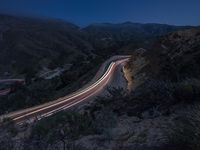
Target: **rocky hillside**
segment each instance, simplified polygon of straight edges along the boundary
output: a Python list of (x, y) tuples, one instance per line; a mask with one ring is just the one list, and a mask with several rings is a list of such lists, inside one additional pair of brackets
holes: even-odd
[[(200, 50), (199, 52), (200, 46), (199, 42), (200, 40), (200, 27), (190, 29), (177, 31), (162, 37), (153, 44), (153, 46), (148, 49), (139, 49), (135, 51), (129, 64), (127, 64), (127, 68), (128, 68), (135, 72), (135, 68), (137, 69), (138, 62), (140, 62), (139, 73), (140, 74), (136, 74), (141, 76), (145, 74), (146, 78), (161, 79), (176, 81), (181, 81), (185, 79), (192, 78), (199, 78), (200, 69), (200, 64), (199, 60), (200, 56)], [(138, 76), (133, 76), (136, 77)]]
[(200, 70), (200, 28), (198, 27), (196, 28), (181, 31), (175, 32), (165, 37), (164, 37), (154, 45), (152, 52), (149, 53), (148, 56), (149, 57), (151, 62), (151, 66), (157, 68), (157, 77), (165, 77), (165, 78), (169, 77), (174, 80), (182, 80), (188, 78), (199, 78)]

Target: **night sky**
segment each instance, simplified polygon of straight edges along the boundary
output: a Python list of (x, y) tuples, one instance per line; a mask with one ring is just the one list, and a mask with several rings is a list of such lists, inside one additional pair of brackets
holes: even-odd
[(0, 13), (5, 13), (21, 15), (26, 15), (55, 18), (58, 18), (75, 23), (78, 25), (84, 26), (93, 23), (109, 22), (114, 23), (119, 23), (127, 21), (145, 23), (160, 23), (180, 25), (200, 25), (200, 0), (0, 0)]

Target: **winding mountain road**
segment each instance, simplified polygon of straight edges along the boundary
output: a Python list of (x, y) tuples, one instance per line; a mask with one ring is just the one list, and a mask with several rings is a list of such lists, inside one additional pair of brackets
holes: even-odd
[(29, 122), (49, 116), (56, 113), (60, 111), (71, 107), (82, 102), (95, 95), (103, 89), (108, 83), (110, 81), (117, 66), (124, 63), (124, 62), (128, 61), (129, 57), (130, 56), (123, 56), (125, 57), (120, 57), (116, 60), (109, 62), (109, 66), (108, 67), (102, 66), (99, 70), (98, 72), (102, 72), (103, 68), (104, 68), (103, 74), (98, 78), (98, 77), (100, 73), (99, 73), (94, 77), (99, 79), (89, 84), (80, 90), (64, 97), (58, 99), (54, 101), (37, 106), (19, 111), (7, 114), (0, 116), (0, 120), (3, 120), (3, 118), (9, 118), (13, 120), (15, 122), (19, 124), (25, 122)]

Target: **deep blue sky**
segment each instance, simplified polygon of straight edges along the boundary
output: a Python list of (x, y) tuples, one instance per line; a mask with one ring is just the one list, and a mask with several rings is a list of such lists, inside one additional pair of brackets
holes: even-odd
[(21, 14), (41, 16), (55, 18), (60, 18), (67, 21), (70, 21), (79, 25), (86, 25), (92, 23), (108, 22), (117, 23), (128, 21), (146, 23), (161, 23), (181, 25), (200, 25), (200, 0), (0, 0), (0, 13), (8, 13)]

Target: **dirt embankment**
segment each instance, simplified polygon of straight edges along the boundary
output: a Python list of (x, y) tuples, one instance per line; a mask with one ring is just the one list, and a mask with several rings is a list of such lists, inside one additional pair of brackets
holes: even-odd
[(146, 50), (141, 48), (137, 50), (133, 53), (133, 54), (130, 60), (123, 68), (124, 75), (128, 83), (128, 85), (127, 89), (130, 91), (134, 90), (137, 87), (146, 80), (147, 76), (146, 75), (142, 70), (147, 64), (148, 63), (145, 57), (144, 58), (144, 54), (146, 51)]

